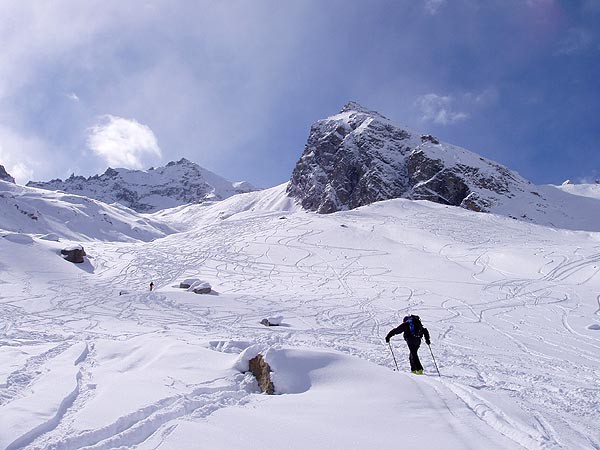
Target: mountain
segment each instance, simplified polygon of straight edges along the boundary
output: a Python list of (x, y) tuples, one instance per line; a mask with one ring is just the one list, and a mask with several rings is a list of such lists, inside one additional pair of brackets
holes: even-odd
[(0, 230), (19, 233), (42, 234), (54, 234), (59, 237), (72, 240), (135, 241), (148, 241), (171, 234), (173, 231), (169, 226), (155, 220), (141, 217), (133, 211), (121, 205), (109, 205), (82, 196), (48, 191), (4, 182), (0, 182)]
[(0, 165), (0, 181), (4, 181), (12, 183), (15, 183), (15, 179), (8, 173), (3, 165)]
[(233, 183), (209, 171), (182, 157), (179, 161), (168, 163), (165, 167), (151, 168), (146, 171), (108, 168), (102, 175), (87, 177), (71, 175), (67, 180), (56, 179), (46, 182), (29, 182), (27, 186), (82, 195), (108, 203), (119, 203), (139, 212), (149, 213), (190, 203), (200, 203), (212, 200), (222, 200), (236, 194), (257, 190), (247, 182)]
[(491, 212), (530, 222), (558, 227), (593, 230), (598, 228), (593, 222), (580, 216), (581, 208), (597, 210), (600, 204), (596, 199), (572, 196), (554, 186), (537, 186), (502, 165), (462, 148), (443, 142), (431, 135), (418, 133), (396, 125), (379, 113), (351, 101), (337, 114), (316, 122), (312, 125), (305, 149), (292, 174), (287, 192), (306, 209), (322, 213), (352, 209), (378, 201), (396, 198), (431, 201), (442, 204), (457, 206), (479, 212)]

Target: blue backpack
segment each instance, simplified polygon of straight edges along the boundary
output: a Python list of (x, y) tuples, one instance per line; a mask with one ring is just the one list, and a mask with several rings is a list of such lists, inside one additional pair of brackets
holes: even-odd
[(413, 336), (421, 338), (422, 334), (422, 329), (423, 327), (421, 322), (419, 316), (415, 315), (411, 315), (404, 317), (403, 322), (408, 323), (410, 332)]

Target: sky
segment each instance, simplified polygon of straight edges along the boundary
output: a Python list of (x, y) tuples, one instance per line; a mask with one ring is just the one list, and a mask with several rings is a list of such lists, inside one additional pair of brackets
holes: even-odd
[(253, 0), (201, 1), (106, 0), (30, 2), (3, 0), (0, 6), (0, 162), (20, 183), (103, 173), (108, 166), (144, 169), (184, 157), (232, 181), (246, 180), (259, 187), (269, 187), (287, 181), (304, 148), (312, 122), (337, 113), (350, 99), (379, 112), (397, 123), (463, 147), (508, 166), (534, 183), (591, 182), (600, 177), (600, 0), (373, 0), (366, 2), (339, 0)]

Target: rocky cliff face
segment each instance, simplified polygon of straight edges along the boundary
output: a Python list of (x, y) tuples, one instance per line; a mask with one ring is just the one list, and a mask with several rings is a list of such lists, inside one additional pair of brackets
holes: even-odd
[(247, 182), (233, 183), (185, 159), (175, 162), (170, 162), (165, 167), (153, 168), (146, 171), (108, 168), (102, 175), (96, 175), (88, 178), (73, 175), (65, 180), (56, 179), (48, 182), (29, 182), (28, 186), (51, 190), (58, 190), (69, 193), (81, 195), (108, 203), (119, 203), (139, 212), (152, 212), (185, 204), (224, 199), (239, 193), (257, 190)]
[(4, 166), (0, 165), (0, 180), (12, 183), (15, 183), (15, 179), (7, 172)]
[(471, 209), (477, 211), (494, 211), (516, 196), (526, 196), (532, 202), (539, 200), (532, 184), (507, 168), (464, 149), (440, 141), (433, 136), (420, 134), (398, 126), (380, 114), (351, 102), (337, 114), (313, 124), (305, 149), (293, 172), (287, 193), (298, 200), (305, 209), (325, 213), (351, 209), (378, 201), (396, 198), (424, 200)]

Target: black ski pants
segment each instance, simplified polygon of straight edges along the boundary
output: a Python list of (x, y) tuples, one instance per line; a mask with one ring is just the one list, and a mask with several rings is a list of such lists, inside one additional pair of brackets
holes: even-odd
[(423, 370), (423, 366), (422, 366), (418, 356), (418, 350), (421, 343), (421, 338), (410, 338), (406, 340), (410, 353), (409, 358), (411, 369), (411, 371)]

